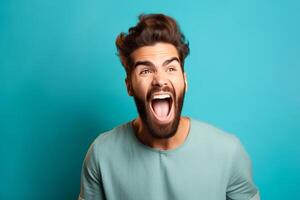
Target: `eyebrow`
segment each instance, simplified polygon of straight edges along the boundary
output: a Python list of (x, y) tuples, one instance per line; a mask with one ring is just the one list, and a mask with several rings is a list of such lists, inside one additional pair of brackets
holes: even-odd
[[(139, 65), (143, 65), (151, 67), (154, 67), (155, 66), (152, 62), (148, 61), (139, 61), (134, 64), (134, 68), (135, 68)], [(180, 62), (178, 58), (177, 57), (173, 57), (164, 61), (163, 66), (165, 66), (174, 61), (177, 61), (180, 65)]]
[(180, 65), (180, 62), (178, 58), (177, 57), (173, 57), (167, 60), (163, 63), (163, 66), (167, 65), (172, 62), (175, 61), (177, 61)]

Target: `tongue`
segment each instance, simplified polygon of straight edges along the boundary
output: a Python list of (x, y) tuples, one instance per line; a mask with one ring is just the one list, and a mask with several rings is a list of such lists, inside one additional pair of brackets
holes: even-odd
[(152, 103), (152, 104), (154, 111), (159, 118), (166, 118), (168, 116), (169, 108), (169, 104), (167, 100), (154, 100)]

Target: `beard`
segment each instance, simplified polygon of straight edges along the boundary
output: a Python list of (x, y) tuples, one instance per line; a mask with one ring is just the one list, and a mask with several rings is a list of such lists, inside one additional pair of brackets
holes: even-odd
[[(174, 88), (166, 87), (154, 87), (147, 93), (147, 97), (146, 99), (142, 99), (137, 96), (133, 90), (133, 95), (138, 112), (143, 124), (144, 124), (149, 133), (153, 138), (160, 139), (166, 139), (170, 138), (174, 136), (178, 128), (185, 95), (185, 88), (186, 86), (184, 84), (184, 89), (177, 95), (175, 92)], [(172, 93), (174, 100), (173, 98), (172, 104), (174, 104), (174, 106), (175, 114), (173, 119), (170, 123), (162, 125), (160, 124), (156, 124), (152, 118), (150, 116), (150, 112), (149, 106), (151, 106), (150, 98), (152, 94), (159, 91), (170, 92)], [(171, 109), (172, 105), (171, 106), (170, 104), (169, 109)]]

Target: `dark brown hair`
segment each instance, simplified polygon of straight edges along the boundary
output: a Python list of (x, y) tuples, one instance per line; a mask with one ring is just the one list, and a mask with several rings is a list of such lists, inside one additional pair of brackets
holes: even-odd
[(169, 43), (175, 46), (177, 50), (181, 64), (182, 70), (184, 70), (184, 61), (186, 57), (189, 53), (189, 45), (187, 41), (186, 43), (185, 37), (181, 31), (179, 26), (176, 21), (172, 18), (168, 16), (161, 14), (151, 14), (145, 15), (143, 14), (139, 16), (139, 21), (136, 26), (129, 28), (128, 34), (124, 33), (125, 32), (120, 33), (116, 39), (116, 44), (118, 52), (121, 62), (125, 68), (127, 75), (129, 75), (132, 70), (133, 60), (132, 62), (131, 54), (137, 49), (144, 46), (149, 46), (153, 45), (158, 42), (162, 42)]

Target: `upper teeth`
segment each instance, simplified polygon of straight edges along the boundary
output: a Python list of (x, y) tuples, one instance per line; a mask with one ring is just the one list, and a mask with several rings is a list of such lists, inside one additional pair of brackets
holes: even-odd
[(157, 95), (155, 95), (154, 94), (153, 99), (161, 99), (170, 98), (170, 95), (168, 94), (161, 94)]

